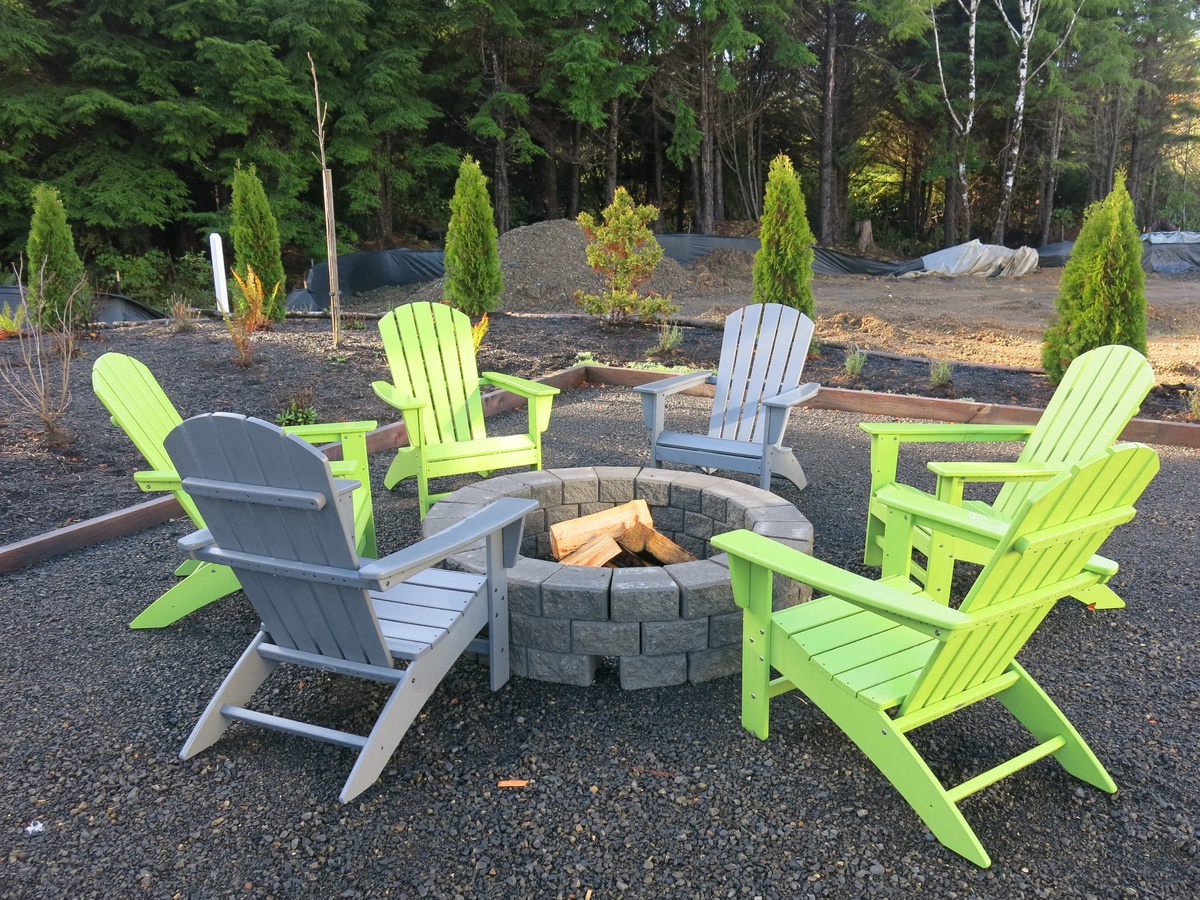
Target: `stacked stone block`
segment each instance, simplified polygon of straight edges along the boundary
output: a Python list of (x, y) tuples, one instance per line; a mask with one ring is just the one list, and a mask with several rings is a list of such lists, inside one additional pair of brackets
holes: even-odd
[[(708, 540), (714, 535), (745, 527), (805, 552), (812, 552), (812, 527), (791, 503), (757, 487), (697, 473), (633, 467), (589, 467), (509, 474), (463, 488), (434, 505), (422, 525), (427, 536), (438, 532), (502, 495), (537, 499), (540, 507), (527, 517), (522, 557), (508, 575), (513, 673), (534, 679), (584, 686), (593, 682), (598, 665), (606, 658), (618, 659), (621, 687), (628, 689), (700, 682), (737, 672), (740, 668), (741, 611), (734, 605), (725, 554), (714, 554)], [(657, 528), (698, 557), (698, 561), (659, 567), (617, 569), (565, 566), (550, 560), (549, 526), (639, 498), (647, 500)], [(777, 608), (808, 599), (794, 582), (777, 578), (775, 600)], [(448, 562), (453, 567), (476, 572), (484, 570), (481, 547), (455, 554)]]

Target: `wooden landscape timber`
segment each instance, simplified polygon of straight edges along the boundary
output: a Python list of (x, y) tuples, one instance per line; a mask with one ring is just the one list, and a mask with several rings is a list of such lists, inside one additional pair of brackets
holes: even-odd
[[(938, 421), (1010, 424), (1031, 424), (1041, 416), (1041, 409), (977, 402), (939, 399), (822, 387), (804, 406), (809, 408)], [(152, 527), (183, 515), (174, 497), (162, 497), (0, 547), (0, 573), (14, 571), (76, 549)], [(578, 365), (535, 380), (567, 391), (588, 385), (631, 386), (669, 377), (669, 373), (594, 365)], [(1177, 422), (1134, 418), (1121, 435), (1122, 440), (1200, 449), (1200, 425)], [(402, 422), (394, 422), (367, 434), (368, 453), (405, 446), (408, 440)], [(516, 408), (522, 403), (521, 399), (504, 391), (493, 391), (483, 397), (485, 417)], [(712, 392), (711, 386), (702, 386), (686, 393), (703, 396)], [(340, 448), (323, 448), (332, 459), (340, 458)]]

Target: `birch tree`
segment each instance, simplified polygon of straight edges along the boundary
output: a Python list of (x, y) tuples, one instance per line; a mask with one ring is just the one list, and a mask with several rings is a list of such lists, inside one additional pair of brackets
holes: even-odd
[(929, 16), (932, 27), (938, 81), (954, 137), (955, 171), (953, 190), (947, 187), (944, 223), (946, 244), (958, 243), (960, 238), (969, 235), (971, 223), (967, 174), (971, 134), (974, 127), (977, 109), (977, 49), (976, 42), (979, 10), (982, 0), (954, 0), (966, 17), (967, 33), (966, 58), (967, 86), (965, 101), (957, 105), (947, 87), (940, 31), (937, 16), (938, 0), (930, 0)]
[(1001, 197), (997, 210), (992, 232), (992, 244), (1002, 244), (1012, 202), (1014, 187), (1020, 155), (1026, 108), (1027, 92), (1030, 81), (1057, 55), (1069, 38), (1080, 10), (1086, 0), (1081, 0), (1071, 13), (1069, 22), (1056, 46), (1030, 71), (1031, 48), (1038, 31), (1044, 6), (1043, 0), (1017, 0), (1018, 22), (1014, 23), (1001, 0), (993, 0), (1011, 39), (1018, 48), (1016, 95), (1013, 110), (1013, 122), (1001, 182)]

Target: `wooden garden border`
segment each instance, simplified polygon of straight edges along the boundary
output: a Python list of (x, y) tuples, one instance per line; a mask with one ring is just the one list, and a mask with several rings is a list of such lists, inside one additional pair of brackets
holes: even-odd
[[(822, 387), (813, 399), (804, 404), (807, 408), (840, 411), (880, 416), (961, 423), (1035, 424), (1043, 411), (1033, 408)], [(88, 545), (133, 533), (184, 515), (174, 496), (165, 495), (128, 508), (54, 530), (0, 548), (0, 573), (13, 571)], [(579, 365), (536, 380), (569, 391), (585, 385), (635, 386), (668, 377), (666, 372), (591, 365)], [(1200, 449), (1200, 425), (1145, 419), (1133, 419), (1122, 434), (1121, 439)], [(397, 421), (367, 434), (367, 447), (369, 454), (406, 445), (406, 434), (403, 424)], [(524, 399), (504, 391), (495, 391), (483, 396), (484, 415), (489, 416), (519, 407)], [(711, 386), (702, 386), (686, 393), (711, 396)], [(331, 458), (339, 458), (339, 446), (323, 448)]]

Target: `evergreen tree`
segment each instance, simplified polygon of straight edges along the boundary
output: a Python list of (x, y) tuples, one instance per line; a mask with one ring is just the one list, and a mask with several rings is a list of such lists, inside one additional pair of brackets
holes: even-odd
[(231, 237), (235, 254), (235, 267), (238, 275), (244, 282), (251, 267), (261, 281), (269, 303), (262, 312), (272, 320), (282, 321), (286, 311), (286, 289), (278, 227), (261, 181), (258, 177), (254, 165), (245, 170), (239, 166), (235, 169), (233, 181)]
[(800, 181), (789, 158), (781, 153), (770, 163), (760, 230), (760, 249), (756, 254), (753, 269), (752, 302), (784, 304), (796, 308), (811, 318), (815, 316), (815, 301), (812, 289), (813, 234), (807, 219), (805, 200)]
[(478, 317), (499, 308), (504, 288), (497, 243), (497, 230), (484, 176), (478, 162), (468, 155), (461, 163), (453, 197), (450, 203), (451, 215), (446, 236), (444, 260), (444, 300), (472, 317)]
[(1104, 345), (1121, 344), (1147, 354), (1145, 275), (1142, 265), (1142, 242), (1134, 220), (1133, 205), (1122, 173), (1117, 173), (1112, 193), (1085, 211), (1085, 220), (1062, 274), (1055, 302), (1058, 315), (1046, 332), (1042, 353), (1043, 368), (1052, 384), (1059, 384), (1071, 360), (1087, 351)]
[(84, 267), (76, 251), (73, 235), (57, 190), (45, 184), (40, 184), (33, 190), (33, 210), (26, 250), (28, 295), (31, 316), (39, 327), (46, 329), (82, 326), (90, 320), (92, 305), (91, 291), (84, 282)]

